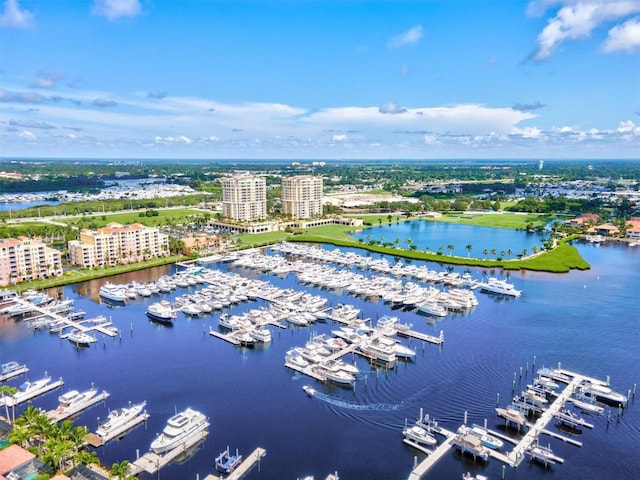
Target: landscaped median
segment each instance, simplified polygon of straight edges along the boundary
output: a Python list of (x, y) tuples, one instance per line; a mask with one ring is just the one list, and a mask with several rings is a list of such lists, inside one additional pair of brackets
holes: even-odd
[(164, 257), (154, 258), (146, 261), (108, 267), (100, 267), (88, 269), (74, 269), (66, 271), (62, 276), (36, 280), (12, 285), (8, 288), (21, 292), (30, 289), (35, 289), (39, 290), (77, 283), (118, 274), (125, 273), (178, 262), (189, 259), (191, 257), (179, 256)]
[(518, 270), (522, 269), (558, 273), (565, 273), (573, 269), (585, 270), (590, 268), (589, 264), (582, 258), (576, 248), (567, 243), (568, 239), (559, 242), (557, 246), (551, 250), (542, 252), (523, 259), (492, 260), (454, 256), (413, 250), (409, 250), (368, 244), (354, 240), (343, 232), (336, 235), (329, 232), (317, 233), (310, 231), (300, 235), (292, 235), (286, 240), (295, 241), (333, 244), (337, 246), (359, 248), (374, 252), (405, 258), (435, 262), (447, 264), (488, 268), (502, 268), (508, 270)]

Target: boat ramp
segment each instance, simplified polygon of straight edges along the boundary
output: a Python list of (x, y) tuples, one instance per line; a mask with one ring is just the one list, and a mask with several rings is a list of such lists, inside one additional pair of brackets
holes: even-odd
[(80, 402), (76, 405), (72, 405), (67, 408), (59, 408), (46, 412), (45, 415), (50, 419), (53, 424), (69, 418), (104, 400), (110, 396), (109, 392), (103, 391), (98, 393), (85, 402)]
[(143, 472), (153, 475), (169, 463), (188, 451), (206, 438), (208, 434), (208, 430), (204, 430), (194, 435), (193, 435), (180, 445), (172, 450), (160, 455), (150, 451), (138, 458), (130, 464), (130, 474), (135, 476)]
[(204, 480), (239, 480), (243, 478), (257, 465), (259, 466), (261, 459), (266, 455), (266, 451), (264, 448), (258, 447), (249, 455), (246, 458), (240, 465), (229, 474), (223, 477), (218, 476), (211, 474), (206, 476)]
[[(575, 427), (593, 428), (593, 425), (576, 416), (570, 415), (564, 410), (564, 406), (572, 397), (580, 385), (586, 382), (598, 385), (608, 385), (608, 382), (566, 370), (558, 369), (553, 370), (556, 380), (566, 383), (565, 387), (533, 423), (525, 422), (527, 429), (526, 433), (519, 439), (514, 439), (491, 430), (487, 430), (489, 434), (500, 438), (515, 446), (508, 452), (504, 453), (497, 450), (485, 449), (487, 456), (495, 459), (513, 468), (517, 468), (528, 454), (530, 458), (536, 458), (536, 450), (544, 449), (549, 463), (564, 463), (563, 459), (552, 454), (550, 450), (539, 446), (540, 435), (546, 435), (578, 447), (582, 446), (582, 443), (547, 429), (547, 425), (554, 419), (558, 419), (561, 423)], [(425, 459), (415, 465), (409, 476), (409, 480), (420, 480), (438, 461), (444, 457), (451, 448), (458, 445), (464, 453), (464, 446), (460, 447), (459, 434), (448, 430), (433, 422), (422, 423), (422, 410), (420, 418), (416, 423), (433, 433), (446, 437), (433, 451), (407, 439), (403, 439), (405, 443), (428, 455)]]

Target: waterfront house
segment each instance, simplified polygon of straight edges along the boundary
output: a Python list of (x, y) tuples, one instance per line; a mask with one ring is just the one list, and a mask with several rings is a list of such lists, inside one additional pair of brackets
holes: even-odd
[(51, 467), (36, 459), (35, 455), (18, 445), (11, 445), (0, 451), (0, 480), (13, 479), (27, 479), (34, 478), (41, 474), (47, 473), (51, 471)]
[(583, 214), (575, 218), (565, 221), (566, 226), (581, 227), (596, 224), (599, 220), (599, 215), (592, 213), (586, 213), (588, 214)]
[(632, 217), (627, 221), (626, 226), (626, 236), (629, 238), (640, 239), (640, 217)]

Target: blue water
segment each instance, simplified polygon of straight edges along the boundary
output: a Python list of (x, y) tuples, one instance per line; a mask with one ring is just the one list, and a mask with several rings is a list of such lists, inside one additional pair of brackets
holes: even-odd
[[(420, 220), (412, 220), (404, 222), (394, 223), (381, 226), (370, 227), (352, 235), (355, 239), (360, 239), (366, 243), (371, 240), (389, 242), (402, 248), (408, 248), (412, 244), (419, 250), (427, 250), (431, 252), (437, 252), (443, 247), (442, 251), (444, 255), (467, 256), (479, 258), (495, 258), (505, 252), (504, 258), (514, 258), (525, 249), (531, 254), (534, 246), (541, 249), (545, 235), (539, 233), (466, 225), (461, 224)], [(447, 248), (450, 244), (455, 247), (452, 251)], [(471, 251), (466, 250), (467, 245), (471, 245)], [(492, 250), (496, 250), (496, 256), (492, 255)], [(487, 255), (483, 254), (485, 250), (489, 251)], [(407, 239), (412, 240), (408, 245)], [(511, 248), (512, 254), (507, 253)]]
[(59, 201), (45, 200), (40, 200), (42, 201), (26, 202), (8, 203), (0, 202), (0, 211), (14, 211), (29, 208), (40, 206), (58, 205), (60, 203)]
[[(511, 281), (524, 293), (519, 299), (506, 300), (478, 293), (480, 305), (468, 315), (450, 316), (436, 323), (410, 312), (389, 309), (388, 305), (316, 289), (308, 290), (328, 297), (333, 305), (343, 301), (362, 307), (365, 318), (392, 313), (413, 324), (415, 329), (435, 336), (443, 329), (446, 341), (442, 348), (413, 341), (419, 352), (415, 363), (400, 362), (392, 371), (375, 371), (361, 358), (353, 358), (368, 379), (358, 381), (354, 390), (320, 384), (283, 367), (284, 354), (290, 347), (303, 345), (312, 332), (327, 333), (335, 326), (329, 323), (306, 328), (273, 330), (273, 343), (266, 348), (240, 349), (206, 334), (210, 325), (216, 326), (218, 315), (188, 321), (181, 314), (171, 329), (148, 322), (143, 311), (156, 298), (134, 301), (125, 307), (109, 308), (98, 302), (97, 293), (102, 280), (64, 287), (58, 290), (91, 316), (103, 313), (122, 330), (121, 338), (100, 338), (98, 344), (80, 351), (47, 332), (32, 332), (22, 322), (0, 319), (0, 362), (16, 360), (29, 364), (29, 379), (39, 379), (45, 370), (55, 378), (64, 377), (64, 390), (88, 388), (92, 383), (112, 394), (106, 401), (84, 412), (76, 421), (93, 429), (111, 408), (146, 399), (150, 420), (123, 438), (96, 450), (105, 465), (144, 453), (174, 411), (190, 406), (206, 413), (211, 419), (210, 435), (195, 455), (180, 465), (171, 465), (161, 470), (160, 479), (194, 479), (214, 472), (213, 460), (228, 445), (246, 455), (261, 445), (268, 454), (248, 479), (294, 479), (313, 474), (317, 479), (337, 470), (341, 479), (406, 479), (418, 453), (402, 443), (401, 431), (406, 419), (414, 420), (420, 408), (451, 430), (459, 427), (467, 410), (470, 422), (482, 423), (486, 417), (490, 427), (499, 429), (503, 423), (494, 412), (498, 393), (502, 407), (511, 399), (513, 375), (523, 367), (523, 377), (517, 379), (516, 394), (531, 380), (534, 360), (536, 368), (555, 365), (604, 379), (610, 374), (613, 388), (625, 393), (640, 381), (640, 331), (637, 296), (640, 291), (640, 249), (579, 244), (578, 249), (593, 268), (560, 275), (529, 272), (510, 272)], [(587, 418), (596, 427), (574, 437), (585, 444), (581, 449), (550, 438), (548, 442), (565, 463), (548, 469), (525, 462), (516, 470), (506, 467), (505, 479), (636, 479), (640, 470), (640, 410), (635, 399), (620, 419), (614, 410), (608, 424), (606, 416)], [(478, 464), (451, 450), (425, 478), (430, 479), (457, 479), (467, 470), (500, 479), (503, 465), (496, 460)], [(115, 282), (146, 281), (171, 271), (173, 267), (162, 267), (108, 279)], [(267, 279), (276, 285), (301, 288), (293, 275), (281, 278), (220, 265), (243, 275)], [(34, 400), (34, 405), (48, 410), (56, 406), (59, 390)], [(320, 392), (317, 399), (308, 398), (300, 387), (312, 383)], [(231, 311), (249, 309), (263, 302), (250, 302)], [(478, 269), (469, 269), (477, 279), (484, 273)], [(412, 232), (412, 240), (425, 244)], [(25, 377), (9, 382), (17, 386)]]

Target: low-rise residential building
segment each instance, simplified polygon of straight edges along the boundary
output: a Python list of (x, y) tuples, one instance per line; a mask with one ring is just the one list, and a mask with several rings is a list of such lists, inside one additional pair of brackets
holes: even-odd
[(23, 237), (11, 238), (0, 239), (0, 286), (51, 276), (58, 276), (62, 274), (61, 252), (48, 246), (40, 240)]
[(112, 221), (105, 227), (94, 230), (84, 229), (80, 231), (80, 239), (68, 242), (69, 252), (69, 263), (86, 268), (97, 266), (113, 265), (119, 263), (124, 264), (137, 262), (151, 258), (169, 255), (169, 243), (168, 236), (155, 227), (148, 227), (139, 223), (128, 225), (123, 225)]
[(640, 238), (640, 217), (632, 217), (627, 221), (626, 226), (626, 235), (628, 238), (632, 238), (636, 239)]
[(572, 226), (580, 227), (594, 224), (598, 222), (600, 218), (598, 214), (589, 213), (583, 214), (575, 218), (565, 221), (565, 225)]

